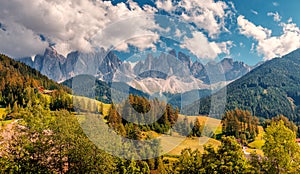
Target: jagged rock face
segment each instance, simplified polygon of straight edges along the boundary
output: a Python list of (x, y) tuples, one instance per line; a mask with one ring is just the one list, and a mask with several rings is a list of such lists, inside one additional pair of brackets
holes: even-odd
[[(179, 92), (183, 92), (186, 90), (191, 90), (200, 88), (204, 88), (211, 84), (221, 83), (234, 80), (248, 73), (253, 68), (241, 62), (236, 62), (231, 59), (227, 58), (218, 63), (210, 62), (205, 65), (197, 61), (193, 62), (190, 57), (181, 52), (177, 54), (175, 50), (173, 50), (168, 53), (163, 53), (159, 56), (155, 57), (151, 54), (147, 55), (146, 59), (135, 62), (122, 61), (112, 52), (106, 52), (104, 49), (100, 49), (92, 53), (84, 53), (77, 51), (69, 53), (66, 58), (58, 53), (52, 48), (48, 48), (43, 55), (37, 55), (33, 60), (30, 58), (23, 58), (18, 60), (24, 63), (39, 71), (43, 74), (56, 81), (60, 82), (82, 74), (90, 75), (107, 82), (113, 81), (122, 82), (132, 85), (145, 87), (153, 84), (157, 90), (163, 87), (164, 92), (172, 92), (176, 93), (176, 90), (183, 89)], [(170, 83), (169, 87), (166, 83)]]
[(112, 81), (114, 74), (118, 68), (121, 64), (122, 62), (120, 60), (114, 53), (110, 52), (104, 57), (104, 58), (102, 62), (99, 64), (95, 64), (97, 65), (101, 65), (97, 68), (99, 73), (97, 74), (101, 74), (104, 81)]
[(98, 73), (98, 66), (102, 63), (104, 55), (106, 54), (104, 50), (100, 50), (100, 51), (93, 53), (82, 53), (77, 51), (75, 52), (70, 53), (67, 57), (65, 66), (66, 74), (66, 79), (68, 79), (77, 75), (84, 74), (96, 76)]
[(232, 60), (234, 59), (226, 58), (221, 61), (221, 62), (217, 63), (213, 62), (209, 62), (208, 64), (204, 65), (198, 62), (194, 62), (191, 68), (191, 72), (194, 76), (195, 77), (209, 84), (212, 83), (212, 80), (213, 77), (217, 78), (218, 79), (214, 80), (215, 82), (222, 81), (230, 81), (235, 80), (241, 77), (251, 71), (254, 67), (249, 66), (242, 62), (234, 61)]
[(36, 55), (33, 61), (32, 58), (26, 57), (27, 58), (16, 59), (21, 62), (22, 62), (31, 67), (39, 71), (44, 75), (54, 80), (59, 81), (65, 78), (64, 77), (62, 66), (65, 62), (66, 60), (63, 56), (58, 54), (53, 48), (47, 48), (45, 51), (44, 55)]
[(139, 80), (149, 78), (155, 78), (162, 79), (166, 80), (168, 76), (168, 75), (162, 72), (153, 70), (148, 70), (150, 71), (146, 71), (138, 75), (138, 78)]
[(184, 64), (190, 68), (191, 68), (192, 64), (192, 61), (189, 56), (188, 56), (181, 52), (179, 52), (178, 55), (178, 59), (184, 63)]
[(63, 56), (58, 54), (54, 49), (48, 48), (43, 55), (36, 55), (33, 61), (31, 58), (22, 58), (18, 60), (24, 63), (41, 72), (41, 73), (58, 82), (66, 80), (77, 75), (86, 74), (96, 76), (105, 80), (112, 79), (113, 73), (121, 63), (117, 56), (113, 52), (108, 53), (103, 49), (100, 50), (94, 53), (82, 53), (77, 51), (69, 53), (66, 58)]
[(64, 64), (65, 60), (65, 58), (61, 55), (60, 55), (53, 49), (49, 48), (45, 50), (44, 56), (39, 60), (38, 58), (39, 63), (41, 63), (41, 66), (39, 66), (40, 70), (41, 73), (55, 80), (62, 79), (64, 78), (64, 76), (62, 72), (61, 65)]
[(234, 63), (233, 59), (225, 58), (220, 63), (223, 68), (225, 75), (225, 77), (227, 81), (231, 81), (236, 79), (246, 74), (252, 70), (252, 67), (249, 66), (242, 62), (235, 61)]
[[(153, 57), (153, 55), (149, 54), (145, 60), (137, 62), (132, 69), (133, 72), (135, 76), (137, 76), (145, 72), (153, 71), (160, 72), (164, 74), (168, 74), (166, 75), (169, 76), (175, 75), (173, 76), (189, 77), (190, 75), (190, 69), (182, 63), (182, 62), (172, 55), (163, 53), (158, 57)], [(130, 69), (125, 71), (130, 72)], [(129, 64), (127, 61), (125, 64)], [(129, 65), (125, 66), (129, 68)]]
[(17, 60), (31, 67), (32, 68), (34, 68), (34, 61), (33, 63), (32, 58), (28, 57), (27, 57)]
[(200, 79), (205, 79), (207, 75), (206, 76), (205, 66), (199, 62), (197, 61), (195, 62), (194, 62), (191, 68), (191, 72), (194, 77)]

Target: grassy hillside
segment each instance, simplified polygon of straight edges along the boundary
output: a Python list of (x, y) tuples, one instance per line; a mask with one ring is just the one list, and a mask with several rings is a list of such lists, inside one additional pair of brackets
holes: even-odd
[(83, 96), (91, 98), (95, 98), (99, 101), (106, 103), (111, 103), (113, 99), (114, 100), (113, 102), (119, 98), (113, 98), (112, 100), (112, 97), (117, 96), (127, 96), (130, 94), (147, 97), (150, 95), (131, 87), (124, 83), (107, 83), (97, 79), (94, 77), (90, 75), (79, 75), (75, 77), (65, 81), (62, 84), (67, 86), (73, 90), (73, 94), (77, 95), (78, 96)]
[(217, 135), (222, 133), (222, 129), (221, 120), (220, 120), (213, 118), (205, 116), (191, 116), (179, 115), (178, 120), (178, 121), (182, 121), (183, 119), (187, 118), (189, 123), (193, 122), (197, 119), (201, 122), (199, 123), (207, 124), (207, 126), (211, 127), (209, 128), (214, 128), (215, 130), (215, 132), (213, 133)]
[(256, 137), (254, 141), (248, 144), (249, 147), (255, 149), (261, 149), (265, 142), (264, 138), (263, 140), (264, 130), (262, 126), (259, 126), (259, 133), (257, 137)]
[(166, 146), (170, 146), (171, 143), (175, 141), (176, 142), (180, 140), (182, 140), (182, 142), (173, 149), (166, 154), (171, 155), (180, 155), (182, 150), (186, 149), (187, 148), (192, 148), (190, 149), (194, 150), (198, 149), (201, 152), (203, 152), (204, 148), (204, 146), (208, 145), (212, 145), (212, 146), (217, 148), (221, 143), (220, 141), (210, 138), (208, 140), (205, 144), (201, 143), (202, 140), (206, 140), (206, 138), (204, 137), (199, 137), (201, 138), (195, 137), (191, 138), (183, 137), (174, 137), (170, 138), (160, 138), (163, 149)]
[[(103, 114), (104, 116), (108, 115), (109, 110), (111, 106), (111, 104), (106, 104), (101, 102), (94, 99), (86, 98), (88, 97), (76, 96), (72, 95), (73, 103), (76, 106), (77, 103), (79, 107), (76, 109), (88, 111), (93, 111), (96, 107), (99, 110), (102, 104), (103, 108)], [(91, 109), (91, 103), (97, 105), (93, 105)]]

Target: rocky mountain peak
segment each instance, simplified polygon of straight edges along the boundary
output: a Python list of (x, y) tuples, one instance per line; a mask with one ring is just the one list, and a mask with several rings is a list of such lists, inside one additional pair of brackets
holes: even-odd
[(178, 59), (188, 66), (190, 68), (192, 65), (192, 61), (189, 56), (188, 56), (185, 54), (181, 52), (179, 52), (178, 55)]
[(177, 55), (176, 50), (172, 49), (173, 50), (169, 51), (169, 54), (175, 57), (177, 57)]
[[(192, 62), (191, 58), (182, 52), (175, 53), (177, 52), (173, 49), (168, 53), (163, 53), (156, 57), (152, 54), (148, 54), (146, 58), (133, 63), (125, 61), (123, 63), (114, 52), (108, 52), (103, 49), (100, 49), (92, 53), (84, 53), (79, 51), (75, 51), (68, 54), (66, 58), (58, 53), (55, 49), (48, 47), (43, 55), (37, 55), (33, 62), (31, 58), (24, 58), (19, 60), (41, 72), (43, 74), (56, 81), (60, 82), (71, 78), (78, 75), (85, 74), (94, 76), (99, 79), (109, 82), (113, 80), (127, 83), (132, 86), (133, 81), (140, 86), (156, 86), (158, 91), (161, 87), (166, 92), (176, 92), (176, 89), (182, 89), (180, 91), (197, 89), (214, 83), (224, 82), (224, 78), (210, 81), (207, 69), (213, 70), (213, 73), (224, 74), (226, 79), (225, 81), (232, 81), (248, 73), (253, 68), (241, 62), (237, 62), (230, 58), (226, 58), (219, 62), (210, 62), (205, 65), (197, 61)], [(168, 87), (167, 83), (171, 84)]]
[(87, 74), (99, 77), (100, 78), (107, 79), (112, 78), (112, 72), (114, 72), (121, 63), (118, 57), (112, 52), (107, 52), (103, 49), (99, 49), (97, 52), (91, 53), (85, 53), (77, 51), (72, 52), (68, 54), (66, 58), (58, 53), (54, 48), (50, 47), (45, 50), (43, 55), (36, 55), (33, 62), (31, 58), (21, 58), (17, 60), (26, 64), (39, 71), (43, 74), (54, 80), (59, 82), (63, 81), (80, 74)]

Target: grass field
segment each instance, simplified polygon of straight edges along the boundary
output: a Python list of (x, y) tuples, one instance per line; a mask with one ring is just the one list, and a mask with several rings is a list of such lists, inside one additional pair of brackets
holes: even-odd
[(143, 136), (140, 138), (145, 139), (149, 137), (152, 138), (156, 138), (161, 136), (162, 135), (154, 131), (149, 131), (147, 132), (141, 132), (141, 136)]
[(263, 156), (262, 146), (264, 145), (265, 141), (263, 138), (264, 132), (265, 134), (263, 127), (261, 126), (257, 127), (259, 128), (259, 132), (258, 136), (254, 139), (256, 140), (248, 144), (248, 146), (249, 148), (245, 151), (250, 153), (255, 152), (260, 155)]
[(265, 142), (264, 138), (263, 140), (264, 130), (262, 126), (257, 127), (259, 128), (259, 133), (257, 137), (254, 139), (256, 140), (248, 144), (249, 147), (253, 149), (261, 149)]
[(261, 156), (264, 156), (264, 154), (262, 150), (260, 149), (249, 149), (249, 147), (246, 151), (246, 152), (251, 153), (255, 153)]
[(183, 118), (187, 118), (189, 123), (192, 122), (194, 122), (196, 118), (202, 123), (205, 124), (211, 128), (211, 129), (215, 132), (213, 133), (217, 135), (222, 133), (222, 129), (221, 120), (215, 119), (216, 118), (212, 118), (205, 116), (189, 116), (179, 115), (178, 120), (179, 121), (185, 119)]
[[(3, 118), (6, 114), (6, 108), (0, 108), (0, 120), (3, 120)], [(3, 126), (4, 126), (13, 122), (15, 120), (6, 120), (4, 121), (0, 121), (0, 127)]]
[[(176, 156), (181, 154), (181, 151), (187, 148), (192, 148), (190, 149), (194, 150), (198, 149), (201, 153), (204, 151), (204, 146), (209, 145), (211, 145), (216, 148), (221, 145), (221, 142), (215, 139), (210, 138), (206, 137), (184, 137), (177, 135), (179, 136), (174, 135), (176, 136), (166, 137), (159, 138), (161, 139), (161, 144), (163, 145), (163, 149), (167, 150), (171, 150), (166, 154), (168, 156), (164, 159), (172, 160), (176, 160)], [(179, 115), (178, 120), (179, 121), (183, 120), (183, 119), (187, 118), (189, 123), (193, 122), (197, 119), (203, 124), (205, 124), (211, 128), (214, 132), (217, 135), (222, 133), (222, 129), (221, 120), (216, 119), (205, 116), (189, 116)], [(168, 148), (171, 147), (176, 147), (172, 149)]]
[(10, 123), (14, 122), (14, 120), (7, 120), (3, 121), (0, 121), (0, 127), (3, 126), (7, 125), (8, 124), (12, 124)]
[(0, 108), (0, 120), (5, 116), (6, 112), (6, 108)]
[[(165, 153), (167, 152), (165, 159), (173, 161), (178, 159), (176, 157), (182, 153), (180, 152), (186, 148), (190, 148), (193, 150), (197, 149), (203, 153), (205, 145), (212, 145), (213, 147), (217, 147), (222, 143), (215, 139), (205, 137), (195, 138), (197, 137), (190, 138), (184, 137), (179, 135), (173, 134), (175, 136), (167, 136), (159, 134), (153, 131), (148, 132), (142, 132), (142, 139), (146, 139), (148, 137), (155, 138), (159, 138), (163, 147)], [(189, 116), (179, 115), (178, 121), (182, 121), (183, 119), (187, 118), (189, 123), (193, 122), (197, 119), (203, 124), (205, 124), (211, 128), (214, 131), (215, 135), (222, 134), (222, 129), (221, 120), (216, 119), (205, 116)], [(252, 152), (256, 151), (257, 154), (263, 155), (261, 148), (265, 142), (263, 139), (264, 129), (259, 125), (259, 133), (255, 140), (248, 145), (249, 148), (245, 151)], [(104, 104), (99, 101), (79, 96), (71, 96), (76, 100), (81, 102), (86, 103), (82, 109), (88, 110), (90, 103), (96, 103), (98, 107), (102, 104), (103, 106), (103, 114), (104, 116), (108, 115), (109, 110), (111, 106), (110, 104)], [(83, 115), (77, 115), (80, 122), (85, 120)], [(5, 113), (5, 108), (0, 108), (0, 117), (1, 113)]]
[(205, 151), (204, 150), (204, 146), (207, 145), (211, 145), (214, 147), (218, 147), (221, 143), (220, 141), (210, 138), (204, 137), (196, 138), (198, 137), (190, 138), (179, 136), (163, 136), (159, 138), (161, 140), (161, 144), (164, 152), (167, 152), (167, 155), (180, 155), (182, 150), (186, 149), (187, 148), (192, 148), (190, 149), (194, 150), (198, 149), (201, 152)]
[(106, 104), (101, 102), (94, 99), (86, 98), (88, 97), (76, 96), (72, 96), (73, 98), (73, 103), (74, 101), (79, 102), (79, 101), (85, 104), (80, 104), (81, 109), (89, 110), (90, 105), (89, 107), (88, 103), (96, 103), (98, 107), (99, 108), (102, 103), (103, 107), (103, 114), (105, 117), (108, 113), (111, 106), (111, 104)]

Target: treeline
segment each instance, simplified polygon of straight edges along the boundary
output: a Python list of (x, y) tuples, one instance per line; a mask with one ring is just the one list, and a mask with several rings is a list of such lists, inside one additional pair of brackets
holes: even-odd
[(243, 153), (241, 145), (237, 143), (236, 139), (232, 137), (223, 137), (221, 141), (222, 144), (216, 149), (210, 146), (206, 146), (203, 153), (201, 153), (197, 150), (193, 151), (190, 149), (186, 149), (182, 151), (177, 162), (167, 162), (168, 169), (168, 173), (205, 173), (209, 174), (214, 173), (251, 173), (255, 174), (274, 173), (300, 173), (300, 146), (295, 142), (296, 136), (294, 132), (285, 126), (283, 121), (278, 122), (272, 122), (266, 129), (266, 133), (264, 137), (266, 142), (263, 148), (263, 155), (259, 155), (254, 152), (249, 155)]
[[(269, 61), (258, 67), (239, 79), (230, 84), (226, 87), (227, 95), (227, 99), (226, 110), (233, 110), (237, 108), (250, 111), (254, 115), (267, 119), (270, 119), (278, 115), (283, 114), (290, 120), (298, 124), (300, 123), (300, 94), (299, 90), (300, 86), (300, 75), (299, 66), (300, 64), (299, 49), (291, 54), (280, 58)], [(207, 97), (200, 102), (203, 104), (200, 108), (200, 114), (207, 114), (211, 108), (210, 106), (211, 97)]]
[(227, 111), (224, 115), (222, 121), (222, 131), (224, 135), (229, 136), (233, 136), (237, 138), (238, 139), (240, 139), (243, 144), (247, 144), (249, 140), (250, 141), (253, 141), (258, 134), (259, 133), (258, 126), (259, 122), (257, 118), (250, 113), (251, 112), (244, 110), (236, 109), (231, 111)]
[(74, 77), (63, 82), (62, 84), (72, 89), (74, 95), (80, 96), (84, 96), (90, 98), (92, 98), (105, 103), (110, 104), (115, 100), (119, 99), (114, 97), (115, 96), (122, 96), (130, 94), (136, 95), (144, 97), (149, 97), (149, 94), (147, 94), (130, 86), (125, 83), (119, 82), (106, 82), (102, 81), (91, 75), (79, 75), (75, 77)]
[(23, 95), (22, 96), (22, 101), (20, 104), (18, 101), (14, 101), (12, 105), (9, 102), (6, 108), (6, 114), (4, 118), (1, 118), (5, 120), (16, 119), (22, 118), (22, 114), (26, 109), (27, 108), (31, 108), (32, 106), (39, 105), (44, 108), (47, 109), (54, 111), (62, 109), (65, 109), (69, 111), (73, 111), (74, 110), (73, 103), (73, 99), (71, 95), (62, 90), (57, 90), (48, 95), (42, 94), (36, 90), (30, 87), (27, 87), (24, 91)]
[[(12, 128), (2, 129), (1, 136), (4, 135), (1, 139), (0, 148), (0, 173), (129, 173), (150, 173), (150, 170), (159, 171), (163, 164), (161, 157), (154, 159), (136, 161), (123, 159), (113, 156), (100, 149), (85, 135), (78, 121), (76, 116), (65, 110), (51, 112), (39, 105), (35, 105), (30, 108), (26, 108), (22, 113), (22, 120), (19, 120), (18, 123), (13, 124)], [(106, 137), (107, 140), (112, 137)]]
[(116, 106), (116, 104), (112, 104), (108, 114), (105, 118), (108, 122), (109, 125), (122, 135), (126, 135), (129, 137), (133, 137), (137, 138), (140, 137), (139, 133), (144, 132), (150, 131), (154, 131), (158, 133), (168, 133), (172, 127), (176, 122), (178, 118), (179, 111), (178, 109), (174, 109), (171, 105), (162, 103), (157, 99), (149, 100), (143, 97), (137, 96), (130, 94), (127, 100), (123, 103)]
[(258, 118), (254, 116), (248, 111), (246, 110), (237, 109), (229, 111), (228, 111), (223, 115), (222, 124), (222, 135), (229, 136), (233, 136), (240, 141), (241, 144), (246, 145), (251, 142), (254, 141), (258, 134), (259, 133), (258, 126), (261, 125), (263, 126), (264, 130), (274, 122), (278, 124), (281, 120), (284, 124), (284, 125), (296, 134), (296, 137), (300, 137), (300, 127), (283, 115), (279, 115), (271, 119), (267, 119), (263, 121), (259, 122)]
[[(39, 99), (44, 101), (44, 99), (41, 95), (37, 95), (39, 87), (42, 87), (46, 89), (56, 91), (60, 91), (57, 93), (66, 93), (71, 92), (69, 88), (62, 86), (42, 75), (37, 71), (22, 63), (13, 60), (4, 55), (0, 55), (0, 105), (7, 107), (12, 107), (16, 105), (19, 107), (24, 108), (30, 103), (38, 102)], [(52, 108), (54, 109), (58, 107)]]
[(273, 121), (267, 126), (264, 138), (266, 142), (263, 148), (264, 155), (262, 156), (254, 153), (247, 156), (243, 153), (242, 148), (233, 137), (222, 137), (221, 144), (217, 149), (210, 146), (205, 146), (204, 152), (188, 149), (183, 150), (180, 156), (171, 161), (170, 158), (158, 157), (154, 159), (136, 160), (127, 160), (112, 156), (100, 149), (86, 137), (77, 120), (76, 116), (65, 110), (53, 112), (44, 109), (40, 106), (35, 105), (30, 109), (29, 107), (23, 114), (23, 120), (14, 125), (10, 131), (14, 132), (10, 137), (6, 136), (0, 145), (0, 173), (129, 173), (143, 173), (147, 174), (152, 173), (226, 173), (300, 173), (300, 146), (295, 142), (296, 136), (294, 132), (284, 125), (283, 121)]

